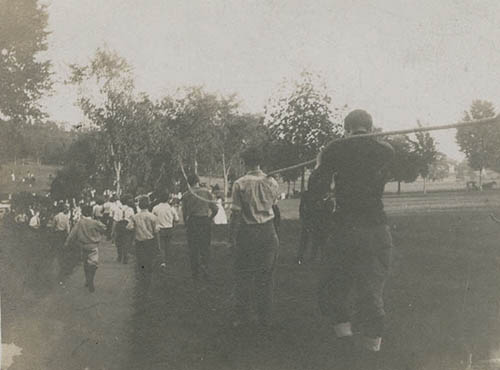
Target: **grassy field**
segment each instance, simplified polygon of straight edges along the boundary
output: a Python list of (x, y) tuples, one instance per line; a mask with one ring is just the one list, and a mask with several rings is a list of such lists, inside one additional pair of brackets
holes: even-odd
[[(488, 212), (495, 211), (500, 214), (500, 193), (487, 192), (419, 196), (387, 197), (386, 202), (395, 246), (392, 273), (386, 289), (387, 327), (382, 354), (383, 370), (465, 370), (470, 354), (475, 369), (486, 368), (486, 361), (500, 357), (500, 247), (499, 243), (500, 227), (488, 218)], [(316, 297), (319, 261), (298, 266), (293, 263), (298, 243), (299, 226), (295, 211), (298, 202), (292, 200), (281, 203), (283, 216), (281, 248), (276, 274), (276, 290), (273, 327), (267, 336), (251, 329), (233, 330), (230, 324), (233, 286), (232, 257), (226, 243), (227, 228), (218, 226), (214, 231), (210, 282), (195, 283), (190, 278), (184, 228), (180, 225), (175, 232), (168, 273), (155, 272), (151, 301), (135, 299), (133, 305), (134, 313), (127, 323), (129, 330), (127, 361), (121, 368), (132, 370), (168, 369), (239, 370), (310, 370), (337, 369), (332, 353), (335, 343), (332, 325), (319, 314)], [(32, 285), (50, 293), (47, 283), (30, 275), (35, 256), (29, 257), (29, 247), (13, 246), (11, 259), (2, 240), (2, 267), (10, 266), (9, 284), (2, 282), (3, 289), (17, 286), (25, 291)], [(116, 369), (103, 359), (101, 365), (89, 369)], [(110, 353), (107, 361), (112, 364), (115, 354)], [(14, 304), (16, 300), (14, 293), (8, 305)], [(112, 322), (102, 321), (100, 325), (111, 326)], [(24, 258), (32, 262), (16, 263)], [(70, 331), (86, 330), (73, 327)]]
[[(36, 192), (36, 193), (43, 192), (47, 192), (50, 188), (51, 181), (49, 175), (55, 177), (56, 173), (59, 168), (58, 166), (44, 165), (40, 165), (30, 162), (25, 162), (23, 163), (19, 162), (15, 164), (11, 163), (3, 164), (0, 168), (0, 193), (15, 193), (23, 191)], [(28, 183), (22, 182), (22, 178), (27, 176), (28, 171), (29, 172), (35, 175), (36, 180), (33, 186), (31, 188)], [(16, 181), (12, 183), (11, 174), (13, 171), (16, 177)]]
[[(498, 237), (500, 229), (489, 221), (485, 212), (476, 210), (443, 213), (402, 215), (391, 217), (390, 222), (396, 246), (392, 273), (386, 292), (388, 329), (384, 342), (383, 360), (385, 369), (465, 369), (468, 355), (472, 354), (475, 363), (500, 356), (500, 326), (499, 315), (500, 293), (496, 285), (500, 278)], [(214, 277), (213, 282), (196, 285), (190, 280), (184, 238), (180, 230), (176, 235), (173, 262), (169, 274), (156, 280), (153, 300), (147, 314), (136, 317), (134, 338), (136, 351), (130, 368), (161, 369), (312, 369), (335, 368), (335, 361), (331, 357), (331, 350), (335, 344), (332, 327), (318, 312), (316, 297), (318, 264), (293, 265), (297, 244), (299, 228), (296, 220), (285, 220), (283, 224), (282, 243), (276, 278), (275, 323), (270, 337), (262, 337), (254, 332), (238, 332), (231, 329), (229, 324), (232, 283), (231, 256), (222, 242), (223, 235), (216, 233), (216, 245), (212, 261)]]

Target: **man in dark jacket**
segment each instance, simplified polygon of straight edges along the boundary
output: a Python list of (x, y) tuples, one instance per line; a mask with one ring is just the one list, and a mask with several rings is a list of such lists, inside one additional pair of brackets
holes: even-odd
[[(325, 243), (331, 230), (333, 212), (335, 204), (329, 193), (325, 194), (318, 194), (309, 190), (305, 190), (302, 194), (299, 207), (299, 217), (301, 224), (301, 231), (300, 242), (297, 257), (297, 264), (302, 265), (305, 261), (304, 256), (310, 242), (311, 248), (310, 257), (313, 262), (317, 258), (318, 250), (322, 256)], [(309, 178), (314, 179), (315, 173), (313, 172)]]
[[(392, 246), (392, 239), (383, 207), (382, 196), (387, 178), (386, 170), (394, 155), (394, 150), (390, 145), (372, 138), (357, 138), (353, 137), (343, 141), (334, 142), (327, 146), (319, 158), (314, 181), (309, 184), (311, 191), (317, 194), (325, 194), (330, 188), (332, 179), (335, 178), (336, 208), (334, 222), (334, 227), (326, 253), (319, 294), (321, 311), (332, 319), (339, 346), (338, 360), (342, 359), (348, 363), (341, 365), (345, 368), (355, 368), (351, 361), (362, 359), (362, 368), (376, 369), (377, 354), (380, 349), (384, 323), (384, 314), (383, 292), (390, 265)], [(369, 133), (372, 129), (372, 117), (364, 110), (355, 110), (348, 114), (344, 122), (347, 137)], [(352, 339), (351, 314), (349, 310), (348, 297), (354, 287), (358, 297), (357, 309), (361, 319), (361, 329), (360, 346), (355, 346)]]

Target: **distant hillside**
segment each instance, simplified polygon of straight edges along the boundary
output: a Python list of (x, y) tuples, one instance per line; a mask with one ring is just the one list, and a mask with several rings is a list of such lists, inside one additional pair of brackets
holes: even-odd
[[(61, 167), (50, 165), (37, 165), (36, 163), (28, 162), (21, 163), (19, 160), (17, 163), (11, 162), (2, 164), (0, 168), (0, 193), (15, 193), (23, 191), (27, 191), (39, 193), (47, 193), (50, 189), (51, 180), (50, 176), (55, 177), (57, 170)], [(35, 175), (35, 182), (31, 188), (28, 183), (21, 180), (28, 175), (29, 172)], [(12, 171), (15, 175), (15, 182), (12, 181), (11, 176)]]

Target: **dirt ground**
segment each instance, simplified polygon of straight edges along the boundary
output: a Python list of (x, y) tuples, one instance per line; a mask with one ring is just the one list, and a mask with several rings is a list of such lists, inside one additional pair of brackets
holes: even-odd
[[(299, 234), (299, 222), (292, 218), (283, 221), (281, 251), (276, 273), (274, 322), (269, 333), (249, 328), (236, 330), (231, 328), (232, 284), (232, 256), (225, 242), (227, 230), (219, 226), (214, 232), (210, 282), (195, 283), (190, 277), (184, 231), (182, 225), (176, 230), (167, 273), (156, 270), (150, 299), (142, 300), (135, 294), (133, 263), (125, 266), (114, 262), (115, 252), (110, 244), (104, 245), (101, 253), (102, 263), (97, 276), (97, 291), (93, 296), (83, 289), (81, 267), (77, 268), (64, 288), (55, 283), (55, 264), (41, 238), (9, 228), (0, 233), (3, 343), (13, 343), (24, 350), (9, 369), (123, 369), (128, 370), (181, 369), (316, 370), (337, 368), (332, 353), (335, 341), (331, 324), (320, 315), (316, 301), (318, 261), (299, 266), (293, 263)], [(489, 220), (488, 213), (497, 209), (496, 202), (478, 203), (478, 207), (450, 208), (446, 197), (442, 208), (432, 212), (400, 212), (394, 199), (389, 218), (395, 246), (392, 274), (386, 289), (387, 327), (382, 353), (382, 367), (388, 370), (423, 369), (466, 369), (470, 355), (475, 368), (486, 368), (486, 361), (500, 357), (500, 248), (499, 244), (500, 226)]]

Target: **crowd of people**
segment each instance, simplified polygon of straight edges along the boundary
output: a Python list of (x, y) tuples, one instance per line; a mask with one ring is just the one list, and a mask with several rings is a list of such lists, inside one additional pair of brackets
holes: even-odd
[(119, 197), (108, 190), (102, 195), (97, 195), (95, 190), (86, 193), (85, 197), (80, 200), (73, 199), (51, 203), (47, 197), (33, 197), (29, 204), (15, 207), (9, 217), (17, 224), (28, 226), (32, 231), (41, 230), (47, 231), (51, 237), (51, 243), (59, 262), (58, 283), (63, 285), (78, 263), (83, 260), (86, 285), (91, 292), (95, 291), (94, 279), (98, 264), (98, 246), (102, 238), (110, 241), (116, 247), (118, 263), (128, 264), (131, 249), (135, 247), (135, 252), (141, 284), (143, 284), (141, 291), (147, 291), (151, 281), (154, 259), (159, 256), (161, 269), (166, 269), (168, 265), (169, 250), (174, 228), (180, 221), (181, 213), (186, 226), (189, 251), (193, 279), (199, 279), (201, 270), (203, 278), (208, 279), (208, 260), (211, 235), (211, 224), (227, 224), (227, 217), (220, 189), (201, 184), (198, 176), (194, 175), (189, 178), (192, 192), (200, 191), (213, 202), (207, 208), (205, 202), (194, 203), (190, 191), (185, 194), (165, 191), (134, 197), (128, 193)]
[[(338, 337), (337, 358), (345, 369), (374, 369), (382, 339), (385, 315), (383, 293), (391, 261), (392, 240), (382, 202), (382, 196), (387, 178), (387, 166), (395, 154), (390, 144), (364, 137), (331, 143), (318, 156), (316, 166), (309, 178), (306, 192), (302, 194), (299, 213), (302, 227), (296, 263), (304, 264), (307, 247), (312, 241), (311, 260), (320, 254), (322, 259), (319, 289), (319, 305), (323, 314), (331, 319), (333, 333)], [(28, 223), (31, 228), (37, 229), (44, 223), (53, 229), (54, 243), (60, 252), (60, 284), (70, 274), (76, 249), (83, 259), (86, 286), (92, 293), (95, 289), (94, 280), (99, 263), (99, 247), (102, 236), (113, 242), (117, 252), (117, 262), (128, 264), (130, 250), (134, 246), (140, 290), (147, 295), (151, 282), (155, 256), (161, 251), (161, 268), (168, 268), (170, 247), (175, 226), (180, 220), (180, 212), (184, 221), (192, 278), (210, 280), (209, 263), (212, 223), (227, 224), (223, 200), (219, 193), (201, 184), (198, 176), (193, 174), (187, 178), (188, 191), (180, 196), (162, 192), (153, 199), (146, 195), (137, 197), (109, 195), (78, 203), (74, 201), (57, 204), (57, 212), (52, 219), (35, 207), (16, 215), (16, 221)], [(277, 180), (261, 171), (261, 152), (255, 148), (250, 148), (241, 155), (248, 172), (235, 181), (232, 188), (231, 217), (229, 221), (230, 239), (234, 253), (234, 328), (252, 322), (250, 313), (251, 307), (256, 307), (259, 325), (266, 328), (271, 322), (274, 289), (273, 278), (280, 244), (279, 231), (280, 212), (277, 203), (281, 197)], [(371, 116), (366, 111), (356, 110), (345, 117), (344, 125), (347, 137), (368, 133), (373, 129)], [(349, 297), (355, 288), (358, 298), (356, 308), (360, 318), (360, 340), (356, 342), (351, 324), (352, 316)], [(70, 247), (78, 244), (78, 249)]]

